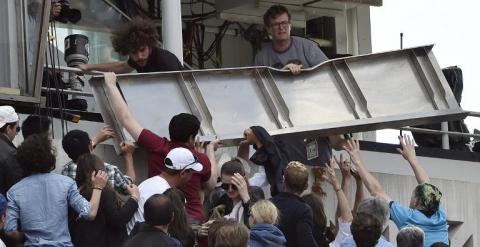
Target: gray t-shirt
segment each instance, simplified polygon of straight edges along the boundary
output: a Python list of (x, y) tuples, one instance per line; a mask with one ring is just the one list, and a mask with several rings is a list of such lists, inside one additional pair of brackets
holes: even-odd
[(326, 56), (321, 50), (313, 41), (300, 37), (292, 36), (291, 39), (292, 40), (291, 45), (287, 50), (281, 53), (275, 51), (272, 46), (272, 43), (270, 43), (263, 48), (255, 57), (255, 66), (270, 66), (276, 68), (283, 68), (286, 64), (293, 63), (298, 65), (302, 64), (303, 68), (307, 68), (315, 66), (329, 59)]
[[(280, 69), (289, 63), (302, 64), (304, 69), (315, 66), (329, 59), (313, 41), (300, 37), (292, 36), (291, 46), (286, 51), (279, 53), (274, 50), (271, 43), (265, 46), (255, 57), (255, 66), (269, 66)], [(306, 139), (299, 137), (289, 137), (283, 140), (289, 151), (289, 160), (298, 160), (307, 165), (316, 166), (322, 166), (329, 161), (332, 156), (332, 152), (330, 144), (327, 137), (320, 138)]]

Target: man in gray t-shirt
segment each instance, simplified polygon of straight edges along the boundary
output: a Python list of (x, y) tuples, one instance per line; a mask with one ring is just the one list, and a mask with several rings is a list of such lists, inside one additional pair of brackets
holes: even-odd
[[(272, 37), (272, 42), (263, 48), (255, 57), (255, 66), (269, 66), (280, 69), (288, 69), (295, 75), (300, 73), (302, 68), (307, 68), (315, 66), (329, 59), (313, 41), (303, 38), (290, 36), (290, 21), (291, 17), (287, 9), (281, 5), (273, 5), (268, 9), (263, 18), (265, 27)], [(338, 150), (342, 149), (344, 144), (344, 139), (340, 136), (331, 136), (322, 138), (287, 138), (282, 141), (288, 145), (290, 160), (301, 160), (304, 164), (316, 166), (326, 164), (332, 156), (332, 147)]]
[(255, 65), (260, 66), (271, 66), (280, 69), (288, 69), (294, 74), (300, 73), (300, 68), (307, 68), (315, 66), (327, 60), (328, 59), (318, 46), (313, 41), (299, 37), (290, 36), (290, 31), (291, 27), (290, 22), (290, 15), (288, 11), (284, 6), (278, 5), (274, 5), (268, 10), (264, 16), (264, 22), (265, 26), (272, 37), (272, 42), (263, 48), (255, 57)]

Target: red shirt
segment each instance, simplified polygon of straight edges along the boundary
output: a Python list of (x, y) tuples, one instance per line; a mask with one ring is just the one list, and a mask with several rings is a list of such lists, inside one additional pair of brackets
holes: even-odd
[(148, 177), (156, 176), (162, 172), (165, 167), (164, 160), (170, 150), (179, 147), (188, 148), (203, 166), (203, 170), (200, 172), (195, 172), (189, 182), (180, 189), (184, 192), (187, 201), (186, 206), (187, 215), (194, 219), (203, 222), (203, 206), (201, 202), (200, 195), (201, 184), (208, 181), (211, 175), (211, 164), (206, 154), (197, 152), (191, 148), (187, 147), (181, 143), (170, 141), (164, 137), (160, 137), (147, 129), (143, 129), (138, 139), (137, 143), (148, 151)]

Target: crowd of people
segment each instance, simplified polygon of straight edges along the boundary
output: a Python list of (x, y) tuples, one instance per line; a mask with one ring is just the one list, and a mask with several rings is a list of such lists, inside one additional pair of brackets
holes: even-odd
[[(71, 160), (64, 165), (60, 174), (55, 174), (56, 152), (52, 146), (51, 120), (44, 116), (32, 115), (23, 120), (21, 129), (17, 113), (11, 106), (0, 106), (0, 145), (11, 147), (1, 149), (0, 172), (1, 176), (0, 215), (3, 241), (9, 246), (227, 246), (235, 247), (280, 246), (357, 246), (366, 247), (394, 245), (381, 235), (391, 219), (400, 231), (396, 238), (397, 246), (449, 246), (447, 217), (441, 203), (442, 192), (430, 182), (428, 176), (417, 160), (413, 140), (408, 137), (399, 137), (400, 145), (399, 152), (410, 165), (418, 182), (412, 194), (410, 205), (405, 206), (389, 197), (375, 177), (368, 171), (361, 157), (359, 141), (352, 139), (344, 139), (344, 155), (333, 157), (324, 165), (323, 176), (332, 187), (338, 202), (335, 227), (328, 227), (321, 194), (308, 191), (310, 171), (307, 166), (298, 161), (287, 160), (285, 166), (269, 163), (262, 166), (281, 170), (281, 181), (266, 181), (267, 186), (250, 185), (253, 174), (246, 175), (246, 167), (256, 165), (255, 159), (243, 160), (245, 146), (250, 146), (248, 139), (253, 139), (252, 145), (256, 145), (255, 153), (264, 151), (265, 159), (272, 160), (279, 154), (261, 149), (268, 148), (253, 135), (244, 139), (238, 151), (239, 156), (216, 167), (214, 152), (221, 144), (217, 139), (205, 146), (195, 141), (201, 124), (193, 115), (182, 113), (173, 117), (169, 125), (170, 139), (160, 137), (141, 126), (132, 116), (124, 101), (115, 103), (118, 111), (122, 112), (120, 120), (136, 140), (148, 153), (148, 166), (152, 176), (135, 186), (136, 177), (132, 155), (135, 149), (130, 141), (122, 144), (126, 175), (119, 167), (106, 163), (94, 153), (94, 146), (116, 135), (112, 130), (104, 127), (92, 140), (84, 130), (70, 130), (62, 140), (63, 149)], [(357, 185), (354, 208), (350, 208), (346, 194), (353, 176)], [(118, 91), (114, 86), (114, 74), (107, 74), (113, 101)], [(25, 140), (16, 148), (11, 142), (21, 130)], [(335, 164), (341, 169), (341, 181), (336, 177)], [(363, 185), (371, 193), (370, 199), (363, 195)], [(258, 129), (254, 133), (266, 133), (253, 126), (245, 130)], [(270, 189), (280, 183), (282, 188)], [(209, 187), (213, 177), (214, 184)], [(201, 191), (206, 194), (201, 198)]]
[[(104, 71), (106, 90), (117, 119), (134, 140), (121, 143), (124, 171), (114, 164), (107, 163), (94, 153), (96, 146), (108, 139), (117, 137), (114, 130), (106, 126), (92, 138), (83, 130), (71, 130), (62, 138), (62, 148), (71, 160), (62, 166), (60, 175), (54, 172), (56, 164), (56, 151), (52, 144), (52, 121), (46, 116), (30, 115), (22, 123), (12, 106), (0, 106), (0, 221), (1, 235), (0, 246), (181, 246), (227, 247), (306, 246), (358, 247), (392, 246), (394, 240), (399, 247), (449, 246), (447, 217), (441, 202), (442, 192), (430, 182), (426, 172), (417, 160), (413, 140), (408, 137), (399, 137), (399, 152), (412, 168), (418, 183), (413, 192), (409, 206), (403, 205), (389, 196), (363, 162), (358, 141), (340, 136), (331, 136), (314, 140), (319, 158), (310, 161), (292, 158), (284, 141), (273, 138), (262, 126), (251, 126), (244, 131), (244, 140), (239, 143), (237, 158), (217, 165), (216, 154), (222, 142), (217, 139), (205, 144), (196, 140), (201, 122), (193, 114), (181, 113), (172, 117), (168, 126), (169, 137), (162, 137), (143, 127), (131, 113), (118, 88), (115, 74), (133, 71), (144, 72), (180, 70), (182, 65), (174, 55), (156, 46), (159, 34), (150, 21), (136, 19), (114, 34), (112, 42), (115, 50), (130, 57), (127, 62), (82, 65), (80, 69)], [(302, 68), (312, 67), (328, 59), (312, 41), (290, 36), (290, 14), (284, 6), (274, 5), (264, 15), (264, 25), (272, 36), (272, 42), (256, 55), (255, 64), (272, 66), (290, 70), (292, 74), (300, 74)], [(334, 225), (329, 226), (324, 207), (324, 195), (308, 188), (312, 173), (328, 182), (332, 187), (338, 202)], [(135, 143), (147, 152), (148, 178), (142, 181), (136, 177), (134, 158)], [(400, 231), (396, 238), (388, 240), (382, 234), (391, 219)], [(356, 184), (355, 201), (352, 209), (346, 195), (353, 176)], [(24, 140), (17, 148), (12, 141), (21, 130)], [(332, 147), (343, 152), (338, 158), (332, 154)], [(341, 181), (336, 177), (335, 165), (341, 169)], [(258, 173), (252, 172), (254, 166), (263, 167)], [(311, 169), (311, 161), (323, 169)], [(364, 186), (372, 197), (364, 197)], [(250, 156), (251, 146), (255, 152)]]

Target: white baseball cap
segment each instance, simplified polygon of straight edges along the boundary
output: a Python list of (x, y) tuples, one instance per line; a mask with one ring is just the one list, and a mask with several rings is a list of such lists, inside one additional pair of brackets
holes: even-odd
[(184, 148), (178, 147), (180, 148), (175, 148), (170, 151), (167, 155), (164, 161), (166, 167), (173, 170), (177, 170), (192, 169), (197, 172), (198, 172), (202, 171), (203, 167), (201, 163), (199, 163), (197, 157), (195, 157), (191, 151), (185, 148)]
[(2, 106), (0, 106), (0, 128), (2, 128), (5, 124), (9, 123), (13, 123), (19, 121), (19, 118), (13, 107), (6, 105)]

